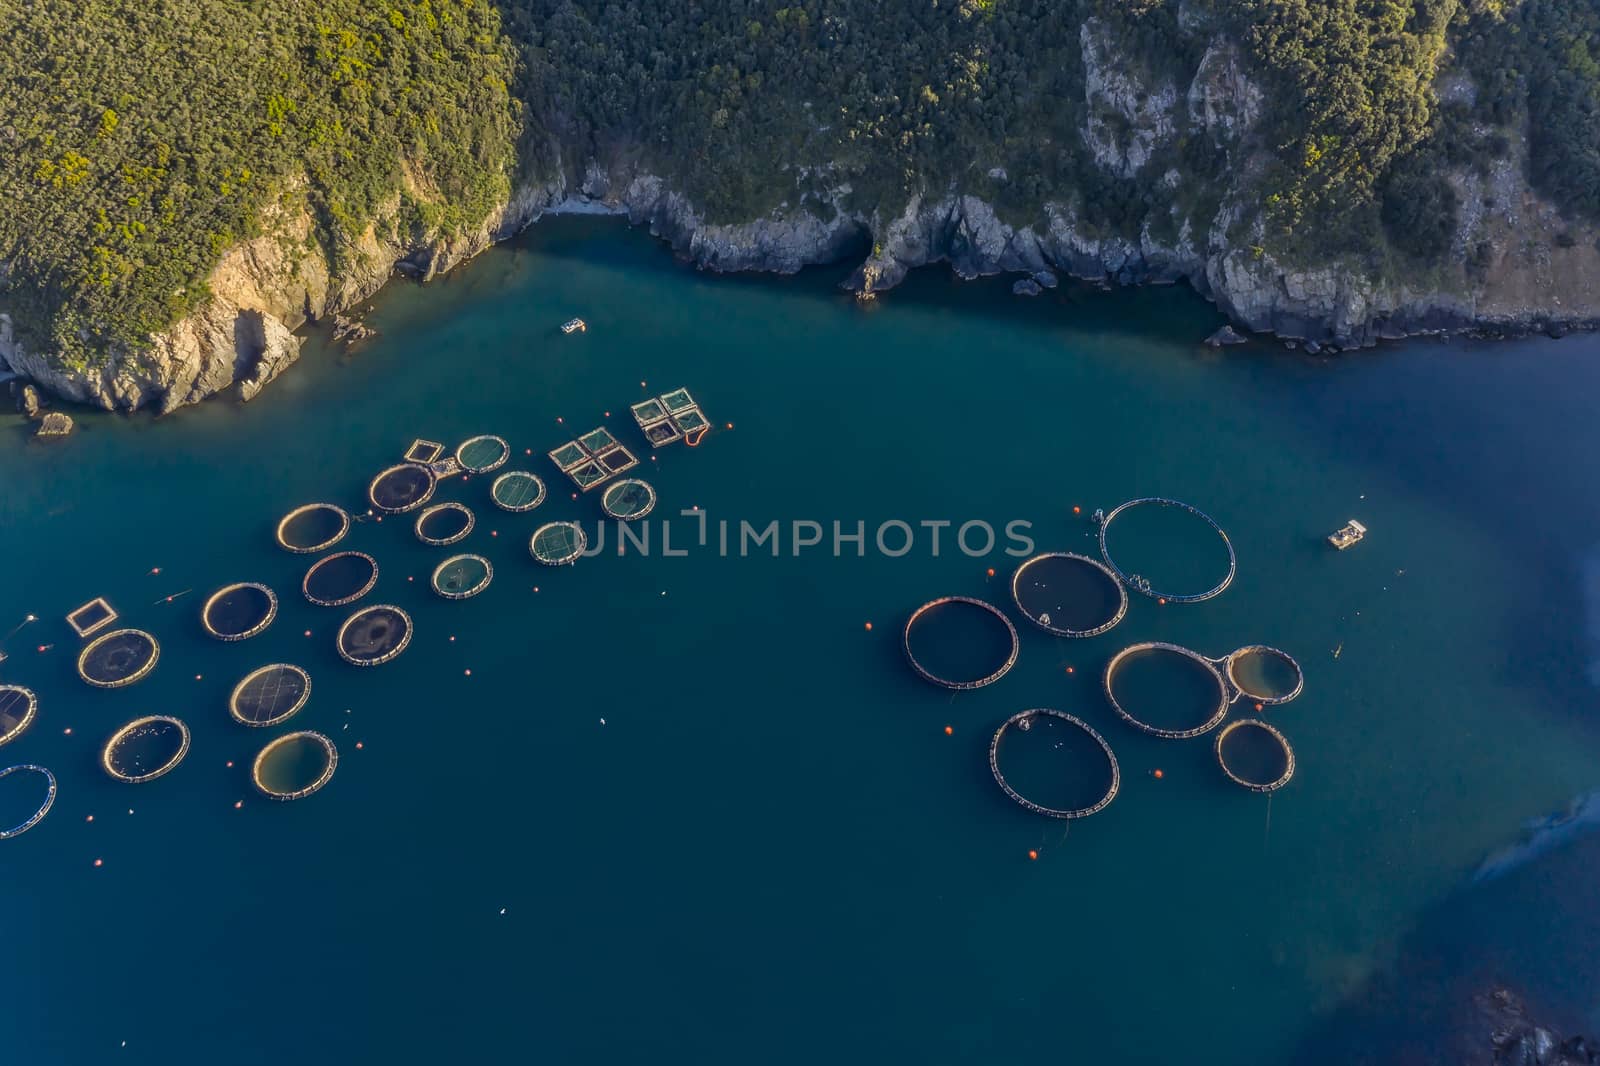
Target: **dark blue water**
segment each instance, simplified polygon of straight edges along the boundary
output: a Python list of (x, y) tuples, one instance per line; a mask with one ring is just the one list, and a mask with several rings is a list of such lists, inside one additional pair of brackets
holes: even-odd
[[(1600, 538), (1596, 341), (1412, 344), (1320, 362), (1264, 346), (1217, 354), (1196, 345), (1218, 319), (1186, 291), (1061, 292), (1031, 303), (927, 272), (867, 310), (834, 291), (831, 270), (786, 280), (705, 278), (678, 267), (642, 233), (569, 219), (429, 287), (395, 286), (376, 301), (381, 340), (349, 358), (312, 341), (303, 362), (249, 407), (217, 402), (158, 421), (85, 415), (74, 438), (47, 449), (0, 419), (0, 636), (31, 612), (42, 618), (6, 640), (1, 676), (40, 693), (39, 720), (0, 755), (54, 768), (62, 791), (49, 819), (1, 848), (9, 958), (0, 1043), (18, 1063), (238, 1063), (387, 1061), (720, 1062), (1289, 1062), (1488, 852), (1599, 778), (1582, 573)], [(1239, 578), (1214, 602), (1178, 607), (1136, 596), (1121, 626), (1079, 642), (1022, 627), (1019, 664), (995, 686), (953, 696), (913, 677), (898, 645), (906, 614), (938, 595), (1008, 596), (1007, 522), (1024, 521), (1035, 549), (1094, 552), (1092, 512), (1144, 494), (1189, 499), (1224, 524), (1239, 554)], [(337, 659), (332, 635), (351, 610), (312, 608), (298, 592), (310, 559), (274, 547), (277, 518), (311, 499), (361, 506), (366, 483), (419, 436), (454, 443), (496, 432), (551, 488), (538, 510), (511, 516), (491, 506), (488, 476), (446, 482), (434, 499), (466, 502), (478, 523), (459, 546), (425, 548), (406, 517), (358, 524), (340, 548), (370, 552), (382, 571), (365, 603), (397, 603), (415, 619), (413, 645), (392, 664), (359, 670)], [(1099, 672), (1114, 651), (1137, 640), (1171, 640), (1216, 658), (1252, 642), (1284, 647), (1305, 667), (1306, 694), (1266, 714), (1294, 743), (1299, 771), (1270, 801), (1225, 783), (1206, 739), (1164, 742), (1132, 731), (1105, 706)], [(543, 453), (603, 422), (642, 457), (679, 556), (614, 551), (555, 571), (532, 563), (526, 539), (543, 521), (599, 517), (595, 493), (577, 500)], [(1115, 803), (1067, 831), (1010, 803), (989, 778), (988, 737), (1008, 715), (1052, 705), (1089, 720), (1115, 747), (1125, 782)], [(78, 682), (64, 612), (98, 594), (162, 642), (160, 666), (136, 687), (102, 693)], [(300, 727), (325, 732), (340, 748), (335, 779), (305, 801), (277, 805), (253, 792), (247, 766), (266, 740)], [(99, 771), (99, 746), (119, 724), (152, 712), (183, 717), (194, 735), (186, 762), (148, 785), (120, 786)], [(283, 726), (250, 730), (228, 717), (226, 695), (249, 670), (274, 661), (305, 666), (315, 681), (308, 706)], [(207, 639), (197, 617), (207, 594), (237, 580), (268, 583), (281, 601), (271, 629), (236, 645)], [(686, 385), (718, 428), (698, 449), (645, 447), (626, 405)], [(866, 550), (820, 548), (737, 551), (739, 522), (864, 523)], [(495, 581), (476, 598), (448, 603), (427, 589), (433, 566), (461, 550), (489, 557)], [(1000, 531), (993, 553), (969, 558), (953, 539), (968, 520)], [(913, 527), (914, 550), (887, 558), (871, 533), (893, 519)], [(1363, 545), (1337, 554), (1322, 539), (1351, 516), (1374, 530)], [(1580, 1012), (1587, 989), (1545, 983)], [(951, 521), (936, 556), (924, 522)], [(733, 523), (735, 548), (716, 551), (719, 521)], [(568, 338), (556, 326), (575, 314), (591, 329)]]

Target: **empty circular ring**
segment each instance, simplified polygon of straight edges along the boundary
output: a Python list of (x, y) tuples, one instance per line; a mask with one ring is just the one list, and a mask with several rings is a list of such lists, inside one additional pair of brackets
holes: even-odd
[(275, 593), (266, 585), (253, 582), (234, 583), (218, 590), (206, 602), (201, 611), (202, 624), (208, 634), (217, 639), (230, 642), (243, 640), (255, 636), (269, 627), (276, 616), (278, 603)]
[(118, 688), (133, 684), (148, 675), (159, 659), (160, 645), (152, 635), (138, 629), (121, 629), (98, 637), (81, 651), (77, 664), (78, 673), (86, 683), (99, 688)]
[(320, 502), (302, 505), (281, 518), (276, 531), (277, 542), (283, 549), (296, 553), (313, 553), (321, 551), (337, 543), (347, 535), (351, 525), (351, 518), (347, 511), (333, 504)]
[[(1300, 695), (1304, 687), (1304, 674), (1298, 662), (1284, 651), (1265, 645), (1250, 645), (1232, 652), (1224, 661), (1224, 671), (1229, 682), (1238, 693), (1264, 706), (1284, 704)], [(1274, 665), (1282, 672), (1276, 679), (1268, 674)]]
[[(1100, 635), (1117, 625), (1125, 616), (1128, 606), (1126, 589), (1113, 571), (1101, 561), (1077, 553), (1046, 553), (1029, 558), (1016, 569), (1012, 581), (1012, 595), (1019, 611), (1040, 629), (1061, 636), (1084, 638)], [(1085, 606), (1092, 608), (1091, 613), (1083, 614)]]
[[(138, 718), (122, 726), (106, 741), (101, 754), (101, 765), (108, 775), (120, 781), (135, 784), (151, 781), (164, 775), (176, 767), (188, 753), (190, 745), (190, 731), (186, 724), (175, 717), (159, 715)], [(144, 760), (147, 753), (133, 749), (140, 741), (157, 741), (163, 749), (155, 753), (156, 761), (146, 767)]]
[(434, 591), (444, 598), (456, 600), (466, 599), (476, 595), (489, 586), (494, 573), (492, 564), (483, 556), (472, 554), (462, 554), (446, 559), (432, 572), (431, 583)]
[(450, 501), (426, 507), (419, 515), (414, 526), (417, 538), (426, 544), (434, 546), (447, 546), (457, 543), (470, 534), (475, 524), (475, 517), (470, 509), (458, 502)]
[[(1234, 548), (1225, 530), (1211, 516), (1191, 505), (1171, 498), (1149, 497), (1127, 501), (1103, 516), (1096, 515), (1099, 521), (1099, 547), (1103, 560), (1123, 583), (1150, 598), (1177, 604), (1199, 603), (1219, 595), (1230, 585), (1236, 574), (1237, 564)], [(1155, 589), (1149, 581), (1137, 575), (1129, 575), (1113, 560), (1107, 545), (1108, 531), (1117, 515), (1141, 504), (1176, 508), (1198, 517), (1211, 527), (1220, 538), (1227, 554), (1228, 564), (1226, 573), (1218, 584), (1210, 589), (1199, 593), (1172, 593)]]
[(1292, 748), (1281, 732), (1267, 722), (1253, 718), (1243, 718), (1230, 723), (1219, 732), (1215, 744), (1215, 753), (1222, 771), (1233, 782), (1252, 791), (1265, 793), (1275, 791), (1288, 783), (1295, 771), (1295, 759)]
[(252, 671), (235, 686), (229, 698), (229, 713), (237, 722), (252, 727), (267, 727), (277, 725), (297, 713), (308, 701), (311, 689), (311, 678), (303, 668), (289, 664), (271, 664)]
[(586, 534), (576, 522), (560, 521), (545, 524), (537, 529), (530, 539), (530, 552), (535, 560), (545, 565), (556, 566), (573, 563), (582, 555), (587, 546)]
[[(1192, 650), (1173, 644), (1162, 642), (1148, 642), (1132, 645), (1120, 651), (1108, 662), (1103, 677), (1104, 692), (1116, 713), (1130, 724), (1144, 732), (1164, 738), (1182, 739), (1201, 735), (1215, 728), (1226, 715), (1230, 700), (1226, 682), (1211, 662)], [(1133, 659), (1151, 653), (1175, 654), (1200, 669), (1216, 685), (1217, 699), (1214, 709), (1208, 710), (1208, 717), (1202, 721), (1180, 727), (1160, 726), (1135, 716), (1118, 699), (1114, 691), (1114, 676), (1119, 669)]]
[(21, 772), (35, 773), (43, 776), (46, 782), (46, 793), (43, 802), (29, 818), (7, 829), (0, 830), (0, 840), (12, 839), (21, 835), (39, 823), (48, 814), (54, 803), (57, 792), (57, 783), (53, 774), (46, 768), (32, 764), (20, 764), (0, 770), (0, 779)]
[(437, 485), (437, 477), (429, 467), (415, 463), (400, 463), (381, 471), (369, 484), (368, 499), (374, 508), (385, 513), (404, 513), (420, 507), (430, 499)]
[[(989, 749), (989, 764), (994, 778), (1006, 795), (1025, 808), (1035, 813), (1061, 819), (1075, 819), (1090, 816), (1105, 808), (1116, 796), (1120, 787), (1120, 769), (1112, 749), (1099, 733), (1079, 718), (1058, 710), (1041, 708), (1022, 711), (1008, 719), (993, 735)], [(1063, 721), (1087, 734), (1098, 746), (1108, 764), (1108, 784), (1104, 793), (1093, 803), (1079, 808), (1066, 809), (1043, 806), (1024, 797), (1009, 782), (999, 766), (999, 746), (1006, 733), (1013, 727), (1026, 732), (1038, 716), (1046, 716)]]
[(303, 580), (302, 591), (306, 599), (314, 605), (330, 607), (347, 605), (363, 597), (374, 587), (378, 577), (378, 565), (372, 556), (358, 551), (346, 551), (327, 556), (313, 564), (308, 570)]
[(412, 634), (412, 622), (409, 614), (395, 605), (374, 605), (359, 610), (345, 621), (338, 632), (336, 642), (338, 653), (349, 663), (359, 666), (373, 666), (386, 663), (397, 657), (409, 644)]
[(543, 481), (532, 473), (524, 471), (511, 471), (498, 476), (491, 486), (491, 498), (496, 505), (506, 511), (517, 513), (529, 511), (537, 507), (544, 499), (546, 490)]
[[(971, 597), (951, 596), (930, 601), (913, 612), (906, 622), (902, 636), (903, 649), (908, 662), (916, 673), (930, 683), (953, 690), (971, 690), (989, 685), (1003, 677), (1016, 662), (1021, 647), (1016, 629), (1007, 616), (992, 604)], [(991, 629), (997, 655), (959, 676), (947, 677), (935, 672), (924, 663), (913, 646), (915, 629), (932, 623), (938, 614), (958, 611), (980, 620)], [(965, 648), (971, 648), (969, 642), (963, 642)]]
[(7, 743), (21, 735), (34, 720), (37, 710), (37, 696), (30, 690), (19, 685), (0, 685), (0, 745)]
[(486, 473), (497, 469), (506, 462), (510, 454), (510, 446), (503, 438), (493, 435), (480, 435), (463, 442), (457, 449), (455, 457), (463, 469), (471, 473)]
[(252, 781), (260, 792), (273, 799), (287, 801), (308, 796), (324, 787), (334, 774), (338, 760), (337, 748), (328, 737), (314, 731), (300, 731), (277, 738), (267, 744), (256, 756), (252, 766)]
[(657, 501), (656, 493), (652, 486), (640, 479), (629, 478), (620, 480), (607, 487), (602, 494), (601, 506), (607, 516), (617, 521), (631, 521), (643, 518), (652, 511)]

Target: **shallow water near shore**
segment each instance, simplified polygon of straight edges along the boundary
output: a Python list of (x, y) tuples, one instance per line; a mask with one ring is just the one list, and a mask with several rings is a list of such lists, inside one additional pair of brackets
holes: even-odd
[[(206, 1063), (488, 1061), (638, 1063), (1306, 1061), (1305, 1042), (1521, 824), (1600, 782), (1582, 573), (1600, 544), (1599, 341), (1417, 342), (1321, 361), (1262, 344), (1216, 354), (1197, 344), (1220, 319), (1187, 289), (1011, 297), (1003, 279), (961, 284), (929, 270), (866, 309), (834, 289), (842, 269), (772, 280), (699, 276), (614, 219), (560, 218), (426, 288), (397, 283), (375, 300), (380, 339), (348, 358), (312, 337), (301, 362), (248, 406), (215, 401), (159, 421), (84, 414), (72, 439), (43, 446), (0, 417), (0, 637), (32, 612), (42, 619), (5, 639), (0, 678), (38, 692), (39, 718), (0, 758), (49, 766), (61, 781), (55, 810), (26, 836), (0, 843), (11, 956), (0, 1042), (17, 1062)], [(1134, 595), (1121, 625), (1091, 640), (1058, 639), (1024, 623), (1011, 604), (1007, 522), (1027, 520), (1035, 550), (1097, 553), (1091, 512), (1152, 494), (1190, 501), (1221, 522), (1238, 553), (1238, 578), (1217, 600), (1180, 607)], [(1297, 776), (1269, 800), (1226, 782), (1207, 737), (1177, 742), (1139, 734), (1114, 715), (1099, 687), (1106, 660), (1134, 641), (1172, 641), (1214, 658), (1257, 642), (1290, 651), (1305, 669), (1305, 694), (1265, 714), (1294, 744)], [(357, 524), (339, 546), (379, 560), (377, 588), (351, 607), (313, 608), (298, 587), (314, 559), (274, 546), (277, 519), (314, 499), (363, 510), (366, 484), (419, 436), (454, 444), (498, 433), (551, 490), (537, 510), (508, 515), (489, 503), (490, 475), (444, 482), (432, 502), (462, 500), (478, 517), (470, 536), (448, 549), (421, 545), (408, 515)], [(1016, 807), (989, 776), (988, 738), (1010, 714), (1053, 706), (1088, 721), (1116, 749), (1123, 789), (1108, 809), (1068, 827)], [(636, 453), (659, 496), (651, 554), (607, 552), (559, 570), (533, 563), (527, 538), (544, 521), (599, 519), (597, 492), (578, 499), (544, 453), (603, 422)], [(919, 680), (903, 662), (899, 633), (912, 609), (946, 594), (989, 599), (1020, 624), (1018, 665), (991, 687), (955, 695)], [(101, 594), (162, 644), (158, 667), (132, 688), (96, 691), (78, 681), (66, 611)], [(262, 744), (299, 728), (324, 732), (340, 750), (336, 775), (316, 796), (280, 805), (253, 791), (248, 768)], [(193, 730), (187, 759), (160, 780), (128, 787), (99, 771), (99, 747), (118, 725), (148, 713), (180, 716)], [(278, 661), (310, 671), (311, 700), (285, 724), (252, 730), (229, 718), (227, 694), (253, 668)], [(412, 614), (414, 640), (394, 663), (358, 670), (337, 658), (333, 633), (357, 607), (384, 602)], [(198, 611), (213, 590), (244, 580), (274, 588), (280, 613), (266, 633), (234, 644), (207, 638)], [(648, 449), (626, 408), (684, 385), (718, 428), (697, 448)], [(494, 582), (474, 599), (446, 602), (427, 587), (434, 566), (458, 551), (490, 558)], [(1506, 951), (1509, 970), (1581, 1017), (1593, 990), (1539, 974), (1540, 959)], [(738, 523), (784, 523), (781, 552), (738, 550)], [(987, 558), (964, 555), (955, 534), (969, 520), (1001, 531)], [(913, 551), (887, 558), (872, 534), (892, 519), (914, 527)], [(1549, 906), (1549, 887), (1495, 886), (1497, 907)], [(1352, 516), (1373, 532), (1342, 554), (1322, 539)], [(824, 544), (792, 554), (788, 522), (822, 524)], [(831, 551), (832, 522), (867, 538)], [(923, 522), (949, 521), (936, 556)], [(732, 523), (733, 550), (716, 550), (720, 520)], [(590, 330), (563, 337), (558, 324), (576, 314)]]

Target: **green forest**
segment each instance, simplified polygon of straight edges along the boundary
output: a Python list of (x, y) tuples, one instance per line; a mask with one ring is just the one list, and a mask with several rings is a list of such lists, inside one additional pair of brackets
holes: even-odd
[[(226, 247), (259, 231), (263, 208), (292, 184), (305, 189), (324, 250), (335, 263), (384, 202), (403, 197), (402, 222), (421, 237), (477, 223), (515, 184), (592, 156), (633, 158), (667, 178), (714, 221), (741, 221), (848, 182), (851, 210), (894, 215), (912, 194), (956, 189), (990, 198), (1011, 222), (1035, 222), (1048, 202), (1071, 205), (1087, 228), (1132, 235), (1146, 224), (1169, 228), (1174, 207), (1206, 226), (1223, 193), (1250, 172), (1272, 250), (1285, 256), (1438, 259), (1447, 253), (1458, 209), (1444, 167), (1488, 166), (1526, 136), (1534, 182), (1571, 215), (1600, 219), (1600, 6), (1578, 0), (1185, 0), (1095, 0), (320, 0), (0, 0), (0, 194), (0, 304), (71, 361), (94, 361), (111, 345), (136, 345), (205, 298), (204, 280)], [(1080, 133), (1089, 116), (1080, 30), (1089, 17), (1104, 21), (1121, 57), (1150, 85), (1188, 86), (1215, 32), (1239, 42), (1268, 108), (1251, 144), (1216, 144), (1175, 108), (1178, 133), (1131, 179), (1096, 165)], [(1470, 75), (1479, 89), (1472, 103), (1439, 104), (1435, 79), (1451, 66)]]

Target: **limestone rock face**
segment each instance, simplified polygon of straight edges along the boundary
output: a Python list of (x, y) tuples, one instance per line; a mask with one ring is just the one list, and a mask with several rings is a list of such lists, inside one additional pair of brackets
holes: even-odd
[(74, 422), (69, 416), (61, 412), (52, 411), (44, 415), (34, 436), (42, 438), (51, 438), (64, 437), (70, 434), (74, 428)]
[(1089, 18), (1080, 29), (1080, 42), (1086, 75), (1085, 98), (1089, 115), (1081, 135), (1100, 165), (1122, 177), (1131, 177), (1147, 163), (1155, 148), (1170, 139), (1176, 131), (1172, 113), (1178, 94), (1172, 83), (1145, 84), (1144, 77), (1117, 47), (1108, 26), (1099, 18)]
[(1207, 130), (1218, 145), (1235, 141), (1256, 126), (1262, 114), (1263, 94), (1247, 75), (1238, 46), (1230, 39), (1219, 36), (1213, 40), (1203, 57), (1187, 95), (1187, 105), (1192, 123)]

